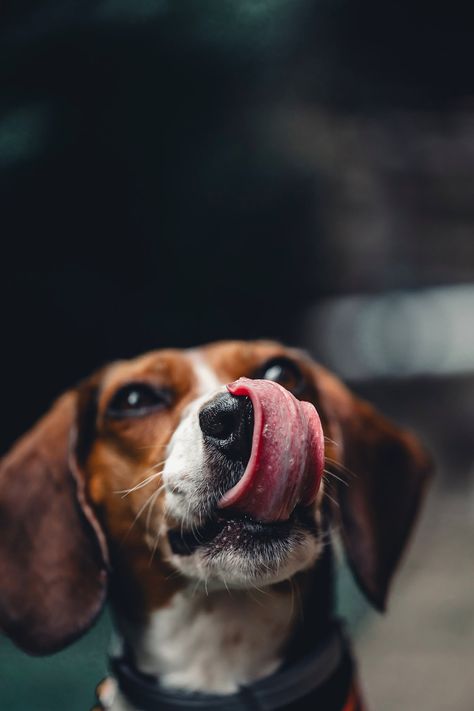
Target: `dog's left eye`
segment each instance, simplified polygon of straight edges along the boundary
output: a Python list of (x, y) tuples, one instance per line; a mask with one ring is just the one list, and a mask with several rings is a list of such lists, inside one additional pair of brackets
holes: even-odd
[(277, 357), (264, 364), (255, 375), (254, 377), (273, 381), (278, 383), (295, 395), (299, 394), (303, 391), (305, 384), (304, 377), (300, 369), (296, 363), (290, 359), (285, 357)]
[(106, 412), (107, 416), (115, 418), (128, 417), (137, 417), (145, 415), (152, 411), (159, 409), (169, 404), (169, 399), (168, 394), (163, 391), (158, 390), (146, 384), (138, 383), (133, 383), (120, 388), (114, 395), (109, 403)]

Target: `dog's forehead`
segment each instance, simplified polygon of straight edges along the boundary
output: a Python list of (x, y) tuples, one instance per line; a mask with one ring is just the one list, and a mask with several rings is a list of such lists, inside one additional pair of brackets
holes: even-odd
[(217, 378), (222, 382), (228, 383), (244, 375), (249, 375), (255, 368), (266, 360), (279, 355), (289, 354), (289, 350), (277, 342), (269, 341), (224, 341), (203, 346), (195, 351), (201, 361), (216, 374)]
[(195, 390), (199, 392), (206, 392), (248, 374), (265, 360), (277, 355), (287, 353), (288, 349), (277, 343), (269, 341), (223, 341), (190, 349), (165, 349), (153, 351), (129, 360), (112, 363), (105, 369), (102, 379), (101, 388), (102, 396), (106, 398), (107, 394), (128, 382), (147, 380), (159, 380), (183, 391)]

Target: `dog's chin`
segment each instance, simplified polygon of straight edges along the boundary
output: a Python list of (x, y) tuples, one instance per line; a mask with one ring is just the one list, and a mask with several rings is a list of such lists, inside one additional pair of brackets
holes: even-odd
[(196, 581), (201, 581), (208, 589), (225, 588), (243, 589), (274, 584), (290, 578), (296, 573), (311, 567), (315, 563), (321, 548), (320, 538), (318, 534), (317, 515), (313, 508), (297, 508), (287, 522), (262, 523), (245, 516), (233, 514), (214, 518), (201, 527), (190, 530), (174, 528), (168, 530), (168, 558), (172, 566), (183, 575)]

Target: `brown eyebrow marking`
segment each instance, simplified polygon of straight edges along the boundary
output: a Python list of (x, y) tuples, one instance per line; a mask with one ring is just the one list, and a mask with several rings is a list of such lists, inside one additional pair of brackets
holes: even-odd
[(283, 346), (273, 341), (256, 341), (252, 342), (236, 341), (213, 343), (200, 349), (206, 361), (214, 370), (219, 378), (225, 383), (231, 382), (244, 375), (251, 375), (254, 370), (267, 359), (278, 356), (288, 355), (288, 350)]

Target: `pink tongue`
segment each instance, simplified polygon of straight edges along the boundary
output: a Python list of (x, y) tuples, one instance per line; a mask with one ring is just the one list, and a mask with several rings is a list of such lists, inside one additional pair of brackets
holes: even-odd
[(218, 504), (219, 508), (232, 507), (261, 521), (268, 522), (288, 519), (297, 504), (309, 505), (315, 500), (320, 484), (324, 463), (324, 441), (320, 419), (314, 406), (307, 402), (298, 401), (289, 391), (273, 381), (242, 378), (227, 386), (228, 391), (234, 396), (248, 396), (251, 400), (254, 412), (254, 426), (251, 455), (245, 471), (239, 482), (222, 497)]

